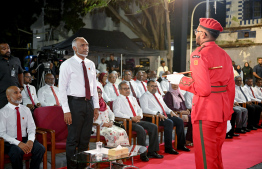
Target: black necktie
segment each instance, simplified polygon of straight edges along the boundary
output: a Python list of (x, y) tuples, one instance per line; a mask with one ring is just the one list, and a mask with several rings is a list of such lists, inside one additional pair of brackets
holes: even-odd
[(241, 87), (240, 86), (240, 90), (244, 96), (246, 100), (247, 102), (248, 100), (246, 96)]

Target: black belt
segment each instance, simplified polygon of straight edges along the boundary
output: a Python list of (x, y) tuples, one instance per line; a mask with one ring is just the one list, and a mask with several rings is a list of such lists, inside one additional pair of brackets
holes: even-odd
[[(69, 96), (68, 94), (68, 98), (76, 100), (89, 100), (85, 98), (87, 97), (83, 97)], [(90, 100), (92, 100), (92, 96), (90, 96)]]

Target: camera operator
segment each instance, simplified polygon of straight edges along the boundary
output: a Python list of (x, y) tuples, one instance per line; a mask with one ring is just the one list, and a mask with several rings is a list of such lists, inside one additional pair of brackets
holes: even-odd
[(22, 68), (20, 60), (18, 58), (11, 55), (11, 51), (9, 46), (8, 43), (2, 43), (0, 41), (0, 78), (1, 76), (0, 85), (0, 108), (4, 107), (8, 102), (6, 96), (6, 89), (10, 86), (17, 86), (21, 88), (22, 90), (23, 86), (23, 68)]

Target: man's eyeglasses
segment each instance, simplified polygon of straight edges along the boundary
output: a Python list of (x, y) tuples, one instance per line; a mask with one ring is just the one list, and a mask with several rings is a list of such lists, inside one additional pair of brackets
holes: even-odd
[(195, 28), (194, 32), (196, 36), (198, 32), (204, 32), (206, 34), (204, 31), (199, 31), (196, 29)]
[(153, 88), (154, 87), (159, 87), (156, 85), (151, 85), (149, 86)]
[(32, 76), (23, 76), (30, 79), (32, 79)]

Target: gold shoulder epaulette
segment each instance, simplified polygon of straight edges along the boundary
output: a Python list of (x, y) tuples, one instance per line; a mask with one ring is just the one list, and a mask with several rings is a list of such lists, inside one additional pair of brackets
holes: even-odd
[(198, 52), (200, 52), (205, 46), (204, 44), (199, 50)]

